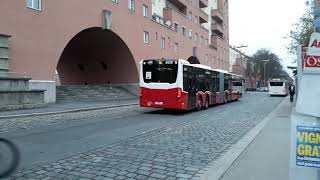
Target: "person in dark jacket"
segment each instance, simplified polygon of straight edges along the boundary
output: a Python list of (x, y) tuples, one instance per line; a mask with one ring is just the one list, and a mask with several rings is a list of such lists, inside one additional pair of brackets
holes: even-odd
[(289, 87), (290, 101), (293, 102), (293, 98), (295, 94), (295, 86), (294, 85), (290, 85)]

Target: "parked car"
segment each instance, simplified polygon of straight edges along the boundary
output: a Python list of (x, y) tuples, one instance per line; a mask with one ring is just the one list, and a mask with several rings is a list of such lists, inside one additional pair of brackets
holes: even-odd
[(268, 87), (261, 87), (257, 88), (257, 91), (264, 92), (268, 92)]

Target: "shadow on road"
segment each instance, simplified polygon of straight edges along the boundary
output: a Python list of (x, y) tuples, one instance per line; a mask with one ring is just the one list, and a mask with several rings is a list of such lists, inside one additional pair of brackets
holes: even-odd
[(171, 115), (175, 115), (179, 116), (189, 114), (193, 112), (196, 112), (196, 110), (192, 110), (186, 111), (181, 110), (165, 109), (161, 109), (153, 111), (145, 112), (145, 114), (164, 114)]

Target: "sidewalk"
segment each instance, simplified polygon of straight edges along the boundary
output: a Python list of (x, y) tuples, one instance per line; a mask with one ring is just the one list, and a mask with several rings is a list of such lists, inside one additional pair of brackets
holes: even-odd
[(295, 104), (290, 104), (289, 100), (287, 97), (272, 116), (270, 120), (257, 136), (251, 143), (242, 153), (234, 163), (229, 168), (225, 173), (220, 180), (288, 180), (289, 178), (290, 133), (291, 122), (290, 117), (292, 108)]
[(125, 106), (134, 105), (138, 104), (138, 98), (135, 97), (133, 98), (116, 99), (100, 101), (99, 100), (91, 101), (76, 101), (72, 102), (68, 101), (61, 101), (54, 104), (48, 104), (48, 106), (44, 107), (28, 109), (10, 110), (4, 111), (0, 111), (0, 118), (2, 118), (10, 116), (26, 116), (40, 114), (51, 114), (68, 112), (77, 111), (91, 110), (98, 109), (108, 108), (121, 106)]

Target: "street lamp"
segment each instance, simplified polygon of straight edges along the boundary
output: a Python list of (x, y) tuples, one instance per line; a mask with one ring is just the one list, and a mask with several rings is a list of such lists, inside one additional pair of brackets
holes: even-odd
[(260, 60), (264, 62), (264, 87), (266, 87), (266, 64), (271, 60)]
[(242, 45), (244, 44), (241, 45), (237, 47), (234, 48), (240, 49), (241, 48), (245, 48), (249, 46), (247, 45)]

